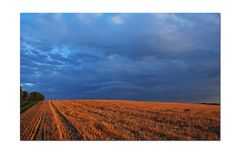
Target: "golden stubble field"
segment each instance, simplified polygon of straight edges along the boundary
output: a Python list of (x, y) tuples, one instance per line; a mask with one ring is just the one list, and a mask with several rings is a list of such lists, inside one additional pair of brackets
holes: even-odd
[(183, 103), (157, 102), (142, 102), (119, 100), (52, 100), (47, 101), (42, 101), (20, 114), (20, 139), (23, 140), (220, 140), (220, 105), (193, 104)]

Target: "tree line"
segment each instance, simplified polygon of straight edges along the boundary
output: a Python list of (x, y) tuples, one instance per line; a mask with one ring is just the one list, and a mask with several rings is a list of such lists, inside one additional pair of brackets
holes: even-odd
[(21, 86), (20, 88), (20, 101), (21, 103), (26, 102), (31, 102), (44, 100), (45, 98), (43, 94), (39, 92), (34, 92), (28, 93), (28, 92), (23, 90)]

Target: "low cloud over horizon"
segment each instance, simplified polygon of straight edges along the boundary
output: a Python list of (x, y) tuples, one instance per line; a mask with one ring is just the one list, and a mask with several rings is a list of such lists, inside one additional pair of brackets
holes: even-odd
[(28, 13), (22, 13), (21, 16), (20, 56), (21, 60), (21, 83), (22, 88), (29, 91), (39, 91), (43, 93), (47, 99), (120, 99), (152, 101), (207, 102), (220, 102), (220, 14), (211, 13), (207, 14), (202, 13), (152, 14), (147, 13), (113, 14), (108, 13), (104, 14), (92, 14), (84, 13), (76, 14), (66, 13), (62, 14)]

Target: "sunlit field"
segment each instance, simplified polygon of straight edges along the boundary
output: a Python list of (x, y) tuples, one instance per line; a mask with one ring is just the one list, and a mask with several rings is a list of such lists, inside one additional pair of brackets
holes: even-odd
[(157, 102), (143, 102), (119, 100), (55, 100), (53, 101), (42, 101), (21, 113), (21, 124), (20, 139), (23, 140), (220, 140), (220, 105), (197, 104), (183, 103)]

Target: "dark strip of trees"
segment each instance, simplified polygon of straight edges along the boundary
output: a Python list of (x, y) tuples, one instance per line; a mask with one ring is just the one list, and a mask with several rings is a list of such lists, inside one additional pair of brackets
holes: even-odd
[(20, 101), (21, 103), (28, 102), (40, 101), (45, 99), (44, 95), (39, 92), (31, 92), (29, 95), (27, 91), (23, 91), (22, 87), (20, 87)]

